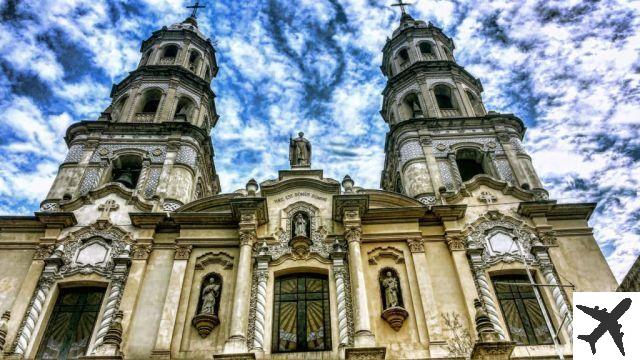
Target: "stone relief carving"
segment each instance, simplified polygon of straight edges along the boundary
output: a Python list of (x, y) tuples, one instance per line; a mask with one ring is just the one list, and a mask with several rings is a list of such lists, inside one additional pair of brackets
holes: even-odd
[(137, 260), (146, 260), (154, 247), (150, 244), (134, 244), (132, 248), (132, 259)]
[(462, 357), (464, 358), (468, 357), (472, 350), (473, 345), (469, 331), (461, 319), (461, 315), (456, 312), (442, 313), (443, 324), (445, 329), (449, 336), (446, 347), (449, 352), (449, 355), (456, 357)]
[[(317, 223), (321, 220), (313, 206), (303, 202), (298, 202), (289, 207), (286, 214), (286, 222), (284, 231), (279, 231), (279, 235), (277, 244), (270, 244), (268, 248), (268, 253), (274, 261), (287, 254), (291, 254), (295, 256), (303, 258), (313, 253), (318, 254), (325, 258), (329, 258), (331, 251), (331, 244), (326, 241), (326, 229)], [(310, 242), (306, 253), (297, 254), (292, 251), (291, 240), (296, 237), (295, 231), (296, 219), (293, 218), (302, 213), (308, 223), (306, 224), (305, 231)], [(299, 230), (302, 231), (302, 226)]]
[(114, 152), (121, 150), (128, 149), (140, 150), (148, 154), (152, 164), (163, 164), (166, 157), (166, 152), (167, 148), (166, 145), (147, 145), (125, 144), (108, 144), (104, 145), (100, 145), (92, 155), (90, 161), (93, 162), (100, 162), (102, 157), (107, 157), (112, 158)]
[(227, 270), (233, 268), (234, 262), (234, 258), (226, 252), (209, 252), (200, 256), (197, 260), (195, 266), (195, 270), (203, 270), (210, 265), (217, 264), (221, 265), (223, 269)]
[(477, 144), (481, 146), (484, 152), (493, 151), (497, 154), (503, 154), (504, 151), (501, 145), (497, 142), (495, 138), (491, 137), (478, 137), (476, 138), (465, 138), (453, 139), (439, 140), (433, 141), (433, 149), (435, 157), (446, 157), (448, 153), (454, 152), (453, 149), (456, 145), (462, 143), (473, 144)]

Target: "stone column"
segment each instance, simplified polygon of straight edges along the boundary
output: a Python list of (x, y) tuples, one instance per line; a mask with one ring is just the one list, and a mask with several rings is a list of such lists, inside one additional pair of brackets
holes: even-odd
[(180, 244), (176, 244), (175, 249), (174, 260), (164, 304), (155, 346), (152, 352), (152, 357), (170, 358), (171, 342), (177, 314), (180, 297), (183, 289), (183, 284), (188, 260), (192, 249), (192, 245)]
[(532, 252), (537, 258), (541, 272), (545, 279), (546, 283), (550, 286), (553, 298), (556, 308), (564, 320), (566, 318), (565, 322), (570, 341), (572, 340), (573, 333), (572, 322), (572, 316), (565, 298), (564, 292), (560, 282), (557, 277), (552, 263), (549, 254), (544, 246), (532, 246)]
[(334, 245), (334, 250), (331, 255), (333, 271), (336, 285), (336, 302), (338, 311), (337, 315), (338, 321), (339, 345), (341, 347), (349, 346), (351, 342), (349, 330), (349, 321), (347, 309), (348, 306), (347, 299), (350, 293), (347, 289), (347, 270), (345, 262), (346, 255), (341, 245), (337, 241)]
[(54, 277), (63, 263), (61, 256), (63, 255), (63, 247), (61, 244), (51, 256), (44, 260), (45, 264), (44, 270), (40, 278), (37, 289), (34, 295), (19, 333), (15, 347), (15, 354), (25, 356), (30, 345), (35, 328), (42, 314), (43, 306), (52, 286), (55, 282)]
[(121, 296), (122, 289), (126, 280), (127, 270), (131, 260), (128, 252), (126, 252), (115, 259), (115, 264), (111, 280), (111, 287), (105, 308), (103, 316), (97, 331), (96, 338), (92, 353), (95, 353), (96, 349), (102, 344), (114, 318), (114, 314), (119, 311), (118, 308)]
[(500, 339), (503, 340), (507, 338), (501, 325), (498, 310), (497, 311), (498, 306), (494, 301), (488, 279), (484, 270), (482, 256), (483, 249), (470, 249), (469, 253), (476, 281), (480, 295), (480, 299), (495, 330), (498, 334)]
[(449, 162), (449, 166), (455, 183), (457, 187), (462, 188), (464, 188), (462, 179), (457, 165), (455, 156), (454, 152), (447, 155), (447, 157)]
[(224, 348), (224, 354), (244, 354), (248, 352), (247, 343), (247, 335), (248, 319), (250, 304), (251, 282), (252, 275), (251, 272), (251, 260), (252, 247), (257, 238), (257, 218), (254, 210), (241, 214), (239, 234), (240, 242), (240, 252), (234, 291), (233, 305), (230, 328), (230, 336), (226, 342)]
[(266, 319), (266, 302), (267, 284), (269, 275), (268, 268), (271, 257), (267, 253), (266, 244), (264, 244), (256, 260), (256, 280), (257, 278), (255, 293), (255, 314), (254, 325), (253, 350), (260, 352), (264, 352), (265, 321)]
[(355, 328), (354, 343), (354, 347), (371, 347), (375, 345), (375, 337), (371, 330), (369, 310), (368, 311), (367, 294), (364, 276), (364, 270), (361, 253), (361, 226), (360, 217), (357, 209), (355, 210), (345, 210), (343, 222), (346, 228), (344, 236), (348, 243), (350, 278), (352, 282), (354, 313), (354, 324)]
[(436, 159), (433, 153), (432, 142), (431, 136), (422, 136), (420, 139), (421, 146), (425, 155), (432, 187), (434, 190), (434, 195), (439, 198), (439, 189), (443, 185), (440, 179), (440, 172), (438, 164)]
[(440, 322), (440, 313), (434, 295), (433, 288), (433, 284), (428, 270), (424, 246), (423, 238), (407, 239), (410, 248), (413, 262), (417, 276), (417, 282), (423, 309), (424, 316), (430, 342), (442, 342), (445, 340), (443, 336), (442, 326)]

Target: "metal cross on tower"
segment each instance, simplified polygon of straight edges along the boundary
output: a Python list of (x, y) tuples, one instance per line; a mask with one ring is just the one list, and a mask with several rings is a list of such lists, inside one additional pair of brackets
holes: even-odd
[(406, 14), (406, 11), (405, 6), (411, 6), (414, 4), (410, 3), (406, 3), (402, 1), (404, 0), (396, 0), (399, 2), (391, 4), (391, 6), (399, 6), (401, 10), (402, 14)]
[(196, 1), (194, 5), (186, 6), (186, 8), (193, 9), (191, 16), (191, 17), (196, 18), (198, 9), (204, 8), (207, 6), (200, 6), (199, 4), (199, 0), (196, 0)]

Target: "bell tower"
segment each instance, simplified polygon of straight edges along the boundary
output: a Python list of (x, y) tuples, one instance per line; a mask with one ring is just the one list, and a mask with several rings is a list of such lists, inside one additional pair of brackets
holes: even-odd
[(111, 92), (112, 103), (96, 121), (82, 121), (71, 126), (65, 137), (69, 150), (51, 189), (41, 207), (42, 211), (56, 211), (76, 208), (81, 204), (106, 192), (117, 192), (136, 201), (141, 209), (152, 211), (172, 211), (184, 204), (205, 196), (216, 194), (221, 189), (214, 164), (210, 132), (218, 120), (211, 83), (218, 70), (214, 45), (199, 31), (196, 15), (199, 5), (189, 17), (182, 22), (155, 31), (141, 46), (141, 59), (138, 67), (119, 83), (114, 85)]
[(385, 151), (385, 164), (381, 179), (382, 188), (415, 198), (426, 204), (442, 203), (441, 199), (468, 195), (467, 188), (475, 186), (480, 182), (499, 184), (527, 193), (531, 197), (545, 199), (547, 195), (521, 143), (525, 129), (523, 122), (513, 114), (499, 114), (485, 109), (482, 99), (483, 88), (481, 82), (456, 62), (454, 55), (455, 46), (453, 41), (439, 28), (429, 23), (414, 19), (404, 8), (405, 4), (400, 1), (396, 6), (402, 7), (400, 23), (386, 43), (383, 49), (382, 73), (387, 77), (387, 84), (383, 92), (383, 103), (381, 115), (390, 128), (386, 138)]

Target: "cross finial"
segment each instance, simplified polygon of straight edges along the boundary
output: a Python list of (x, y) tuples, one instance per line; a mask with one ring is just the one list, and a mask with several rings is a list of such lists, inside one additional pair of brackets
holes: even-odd
[(411, 6), (414, 4), (410, 3), (406, 3), (402, 1), (404, 0), (396, 0), (399, 2), (391, 4), (391, 6), (399, 6), (403, 15), (407, 13), (406, 12), (405, 6)]
[(199, 0), (196, 0), (195, 4), (194, 5), (186, 6), (186, 8), (193, 9), (191, 16), (191, 17), (196, 18), (198, 9), (204, 8), (207, 6), (202, 6), (199, 4)]

